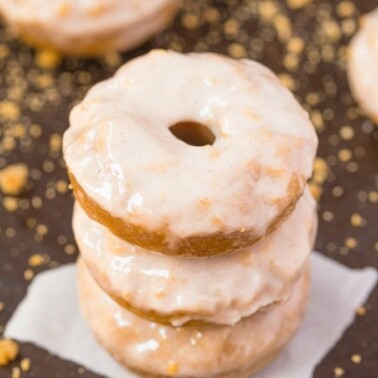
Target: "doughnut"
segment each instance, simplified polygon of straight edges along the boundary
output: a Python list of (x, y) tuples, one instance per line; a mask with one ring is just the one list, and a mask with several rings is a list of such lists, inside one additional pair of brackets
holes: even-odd
[(309, 291), (309, 271), (307, 267), (295, 287), (293, 294), (287, 302), (270, 306), (232, 326), (174, 327), (151, 322), (137, 316), (116, 304), (97, 286), (81, 260), (78, 264), (78, 285), (80, 306), (84, 317), (99, 343), (122, 364), (137, 372), (141, 376), (151, 377), (214, 378), (229, 378), (246, 377), (261, 369), (275, 357), (289, 341), (297, 329), (303, 317), (306, 308)]
[(94, 55), (101, 54), (111, 51), (124, 51), (129, 50), (141, 44), (154, 34), (166, 27), (173, 17), (179, 7), (179, 0), (151, 0), (147, 1), (133, 0), (57, 0), (53, 1), (35, 0), (0, 0), (0, 12), (13, 31), (28, 43), (34, 46), (54, 49), (70, 55)]
[(70, 126), (64, 136), (64, 155), (74, 192), (81, 206), (91, 218), (102, 224), (118, 237), (130, 243), (171, 256), (188, 256), (201, 257), (228, 253), (250, 246), (276, 229), (292, 212), (312, 172), (312, 164), (317, 146), (317, 137), (308, 115), (272, 72), (257, 62), (246, 60), (238, 61), (215, 54), (181, 54), (170, 51), (155, 50), (126, 64), (113, 77), (93, 87), (82, 102), (73, 109), (70, 116)]
[(347, 69), (350, 87), (355, 99), (366, 114), (374, 120), (378, 124), (378, 8), (362, 18), (362, 26), (352, 40), (348, 54), (348, 58)]
[(295, 210), (285, 222), (272, 234), (251, 247), (233, 254), (217, 256), (204, 259), (172, 257), (151, 252), (123, 241), (112, 234), (101, 225), (90, 219), (77, 203), (75, 207), (73, 221), (73, 229), (83, 260), (100, 287), (119, 304), (140, 316), (156, 322), (178, 326), (200, 322), (232, 325), (251, 315), (261, 308), (278, 301), (284, 301), (290, 296), (312, 249), (316, 228), (315, 202), (307, 188)]

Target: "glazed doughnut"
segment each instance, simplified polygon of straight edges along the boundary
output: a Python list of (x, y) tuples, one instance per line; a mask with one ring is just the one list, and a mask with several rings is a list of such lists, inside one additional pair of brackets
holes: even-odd
[(158, 322), (171, 324), (177, 326), (196, 321), (219, 324), (234, 324), (256, 312), (261, 308), (278, 301), (286, 300), (291, 294), (295, 284), (312, 249), (316, 228), (315, 202), (307, 188), (295, 210), (285, 222), (272, 234), (251, 247), (236, 253), (203, 259), (173, 257), (151, 252), (118, 239), (102, 226), (89, 218), (77, 203), (73, 219), (73, 228), (78, 245), (87, 267), (101, 288), (122, 306), (142, 317)]
[(138, 317), (117, 305), (98, 287), (86, 269), (82, 262), (78, 263), (78, 273), (79, 300), (83, 315), (100, 344), (122, 364), (136, 371), (143, 376), (157, 377), (204, 378), (228, 378), (247, 377), (269, 363), (289, 341), (298, 327), (305, 311), (309, 290), (309, 276), (308, 269), (305, 270), (294, 291), (292, 296), (286, 303), (273, 305), (241, 321), (233, 326), (191, 327), (174, 327), (157, 324)]
[[(280, 84), (277, 78), (269, 69), (253, 61), (237, 61), (214, 54), (193, 54), (185, 55), (168, 51), (156, 50), (123, 66), (114, 77), (93, 87), (82, 102), (73, 109), (70, 118), (70, 127), (64, 136), (64, 154), (75, 195), (82, 207), (91, 218), (102, 224), (120, 238), (144, 248), (169, 255), (206, 256), (228, 253), (251, 245), (274, 230), (292, 211), (310, 176), (318, 139), (307, 114), (299, 105), (292, 94)], [(184, 133), (192, 133), (200, 140), (184, 142), (190, 138)]]
[(58, 0), (54, 1), (34, 0), (0, 0), (0, 10), (5, 20), (16, 33), (27, 42), (38, 47), (46, 47), (56, 49), (66, 54), (83, 55), (94, 55), (101, 54), (111, 51), (125, 51), (134, 48), (165, 27), (172, 19), (179, 5), (179, 0), (151, 0), (147, 1), (133, 0)]
[(378, 123), (378, 9), (363, 17), (362, 26), (351, 42), (348, 57), (348, 73), (349, 83), (353, 94), (356, 100), (367, 115), (371, 117), (374, 121)]

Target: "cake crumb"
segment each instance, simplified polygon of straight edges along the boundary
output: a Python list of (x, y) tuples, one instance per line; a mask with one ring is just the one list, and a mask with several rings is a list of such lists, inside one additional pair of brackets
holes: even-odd
[(288, 0), (286, 1), (289, 8), (294, 9), (298, 9), (302, 8), (306, 5), (312, 1), (313, 0)]
[(44, 49), (38, 51), (35, 58), (36, 63), (40, 68), (47, 69), (53, 69), (57, 67), (60, 63), (62, 58), (60, 54), (56, 51), (49, 49)]
[(39, 254), (35, 254), (31, 256), (28, 261), (29, 266), (33, 267), (37, 267), (42, 265), (46, 263), (47, 261), (47, 259), (43, 256)]
[(0, 188), (3, 193), (9, 195), (17, 195), (21, 193), (25, 186), (27, 182), (28, 178), (28, 169), (25, 164), (13, 164), (8, 166), (0, 171)]
[(356, 314), (359, 316), (362, 316), (366, 315), (367, 310), (366, 307), (363, 306), (359, 306), (356, 310)]
[(16, 367), (15, 366), (12, 370), (11, 378), (20, 378), (21, 376), (21, 372), (20, 368)]
[(360, 364), (362, 359), (361, 356), (362, 355), (356, 354), (355, 354), (351, 356), (351, 361), (356, 364)]
[(30, 281), (34, 276), (34, 272), (30, 269), (26, 269), (24, 272), (24, 278), (26, 281)]
[(334, 370), (334, 376), (337, 377), (341, 377), (343, 376), (345, 372), (343, 368), (339, 367), (336, 367)]
[(30, 358), (23, 358), (20, 363), (21, 370), (25, 372), (29, 371), (31, 366), (31, 362)]
[(19, 348), (18, 344), (14, 341), (9, 339), (4, 339), (0, 340), (0, 366), (5, 366), (16, 359), (19, 353)]

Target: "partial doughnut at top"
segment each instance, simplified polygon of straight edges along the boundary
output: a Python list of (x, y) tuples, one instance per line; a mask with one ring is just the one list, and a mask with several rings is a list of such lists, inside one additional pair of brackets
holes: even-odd
[(277, 78), (270, 70), (258, 63), (246, 60), (237, 61), (214, 54), (185, 54), (156, 50), (123, 66), (114, 77), (93, 87), (82, 102), (73, 109), (70, 118), (70, 127), (64, 137), (64, 155), (76, 197), (89, 216), (111, 230), (118, 237), (144, 248), (170, 255), (206, 256), (228, 253), (253, 244), (276, 228), (292, 211), (310, 176), (317, 145), (317, 137), (308, 116), (289, 91), (280, 84)]
[(378, 123), (378, 7), (376, 10), (367, 15), (362, 18), (362, 26), (352, 41), (350, 47), (348, 57), (348, 75), (350, 87), (355, 98), (361, 107), (374, 121)]
[(151, 0), (147, 1), (135, 0), (62, 0), (47, 1), (43, 0), (0, 0), (0, 11), (6, 21), (15, 32), (23, 39), (33, 45), (41, 47), (47, 47), (59, 50), (66, 54), (83, 55), (93, 55), (100, 54), (115, 50), (120, 51), (125, 51), (135, 47), (165, 27), (172, 19), (179, 5), (179, 0)]
[(232, 254), (211, 257), (202, 259), (173, 257), (151, 252), (123, 241), (116, 237), (101, 225), (90, 219), (80, 207), (76, 205), (73, 218), (73, 230), (83, 259), (88, 269), (103, 290), (124, 307), (140, 316), (156, 322), (178, 326), (185, 324), (190, 326), (204, 323), (233, 325), (264, 307), (280, 301), (286, 301), (291, 295), (306, 262), (312, 250), (317, 224), (315, 208), (315, 201), (307, 189), (291, 215), (276, 231), (253, 246)]

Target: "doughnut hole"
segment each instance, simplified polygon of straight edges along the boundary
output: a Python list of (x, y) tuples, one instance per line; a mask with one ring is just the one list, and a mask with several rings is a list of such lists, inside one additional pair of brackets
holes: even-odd
[(169, 128), (170, 131), (176, 138), (189, 145), (198, 147), (202, 146), (211, 145), (215, 142), (216, 137), (210, 129), (210, 128), (202, 124), (195, 122), (188, 121), (184, 121), (175, 124)]

